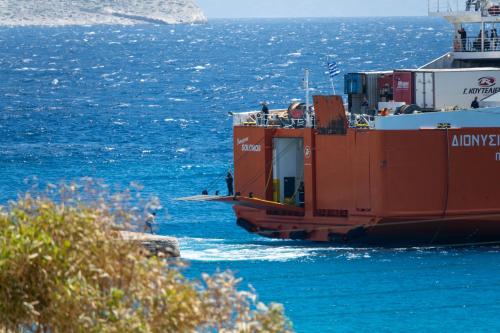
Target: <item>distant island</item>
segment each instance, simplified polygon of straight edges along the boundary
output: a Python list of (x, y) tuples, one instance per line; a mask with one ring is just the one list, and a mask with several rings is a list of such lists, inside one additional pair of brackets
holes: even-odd
[(77, 25), (112, 24), (129, 25), (145, 23), (164, 24), (200, 23), (208, 21), (198, 5), (192, 0), (70, 0), (2, 0), (0, 4), (0, 26), (54, 26)]

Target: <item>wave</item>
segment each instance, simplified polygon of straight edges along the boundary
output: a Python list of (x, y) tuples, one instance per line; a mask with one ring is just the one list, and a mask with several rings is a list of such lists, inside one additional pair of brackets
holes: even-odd
[(185, 238), (180, 238), (179, 241), (183, 258), (190, 261), (209, 262), (232, 261), (272, 261), (279, 262), (310, 259), (333, 255), (350, 260), (371, 258), (371, 250), (336, 246), (311, 244), (302, 242), (274, 240), (243, 242), (236, 242), (219, 239)]

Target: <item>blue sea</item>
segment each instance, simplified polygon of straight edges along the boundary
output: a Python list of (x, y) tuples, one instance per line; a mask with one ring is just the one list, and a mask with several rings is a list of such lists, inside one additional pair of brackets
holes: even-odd
[[(236, 226), (231, 207), (223, 204), (175, 202), (175, 198), (198, 194), (207, 187), (211, 191), (226, 189), (223, 176), (232, 163), (232, 143), (231, 120), (227, 113), (257, 109), (261, 101), (268, 101), (271, 107), (286, 107), (293, 98), (303, 98), (303, 74), (305, 68), (311, 69), (311, 84), (316, 94), (328, 94), (332, 91), (326, 65), (327, 57), (335, 59), (344, 73), (361, 70), (417, 68), (451, 49), (453, 28), (442, 20), (429, 18), (215, 20), (203, 25), (171, 26), (94, 26), (51, 28), (0, 28), (0, 203), (4, 204), (29, 188), (34, 180), (40, 184), (91, 177), (122, 186), (134, 181), (146, 186), (144, 192), (160, 197), (164, 207), (158, 218), (158, 233), (179, 237), (183, 257), (191, 263), (184, 273), (196, 279), (202, 273), (230, 269), (257, 290), (262, 301), (282, 303), (297, 332), (500, 332), (500, 247), (417, 249), (340, 248), (332, 245), (264, 239), (247, 233)], [(343, 92), (343, 79), (340, 75), (335, 81), (337, 91)]]

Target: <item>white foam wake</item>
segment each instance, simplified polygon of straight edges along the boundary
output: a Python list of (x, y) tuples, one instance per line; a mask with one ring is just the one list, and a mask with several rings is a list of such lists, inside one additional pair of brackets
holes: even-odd
[(344, 257), (349, 260), (355, 259), (370, 258), (369, 252), (362, 250), (354, 250), (350, 248), (329, 247), (301, 245), (301, 243), (290, 241), (261, 241), (237, 243), (219, 239), (179, 238), (182, 258), (187, 260), (194, 261), (212, 262), (217, 261), (290, 261), (300, 259), (307, 259), (322, 256), (336, 252), (334, 255)]

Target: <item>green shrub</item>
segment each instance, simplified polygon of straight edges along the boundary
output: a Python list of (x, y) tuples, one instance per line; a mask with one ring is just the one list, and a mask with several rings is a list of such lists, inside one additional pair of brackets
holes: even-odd
[(79, 186), (71, 184), (62, 185), (36, 196), (27, 194), (5, 207), (0, 207), (0, 332), (159, 332), (291, 332), (290, 324), (284, 316), (282, 306), (274, 304), (266, 306), (258, 302), (254, 292), (237, 290), (241, 281), (228, 272), (204, 275), (200, 281), (190, 281), (183, 276), (178, 266), (156, 257), (148, 258), (137, 244), (123, 241), (118, 230), (140, 227), (146, 212), (158, 203), (154, 201), (143, 201), (138, 208), (130, 203), (140, 201), (133, 190), (110, 195), (105, 187), (92, 185)]

